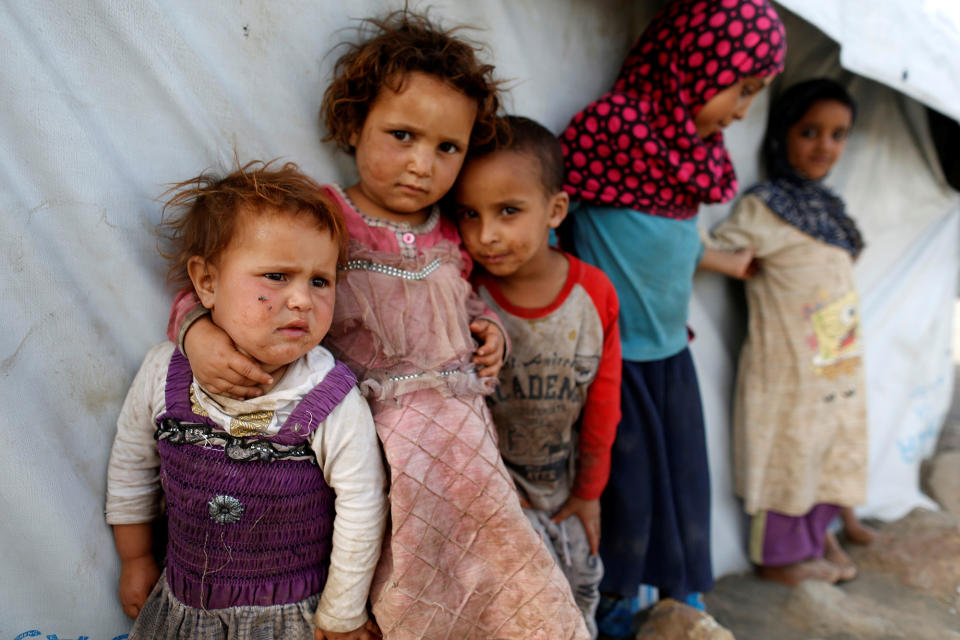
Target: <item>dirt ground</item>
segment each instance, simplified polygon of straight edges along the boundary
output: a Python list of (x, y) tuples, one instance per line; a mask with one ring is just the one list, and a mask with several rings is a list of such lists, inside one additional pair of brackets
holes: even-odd
[(707, 609), (721, 625), (730, 630), (737, 640), (853, 640), (941, 640), (960, 639), (960, 592), (960, 529), (955, 518), (948, 514), (918, 510), (898, 522), (878, 526), (885, 538), (867, 548), (847, 547), (860, 571), (854, 580), (836, 586), (810, 580), (795, 589), (761, 580), (747, 574), (723, 577), (706, 599)]

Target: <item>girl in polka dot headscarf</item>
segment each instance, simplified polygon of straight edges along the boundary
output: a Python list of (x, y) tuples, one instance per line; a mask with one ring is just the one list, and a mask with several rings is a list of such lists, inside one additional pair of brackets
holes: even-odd
[[(722, 129), (745, 115), (753, 98), (782, 69), (786, 46), (783, 26), (768, 0), (675, 0), (656, 16), (627, 57), (612, 89), (575, 116), (561, 136), (565, 158), (566, 190), (579, 205), (572, 217), (571, 238), (580, 257), (606, 271), (620, 296), (623, 351), (622, 419), (614, 447), (611, 478), (603, 498), (601, 553), (607, 572), (600, 589), (610, 596), (597, 613), (606, 634), (626, 636), (640, 583), (658, 586), (661, 595), (700, 604), (699, 593), (713, 587), (709, 543), (709, 474), (699, 390), (687, 342), (686, 320), (694, 270), (704, 257), (713, 257), (702, 247), (695, 219), (700, 204), (728, 201), (737, 191), (736, 177), (723, 140)], [(747, 270), (751, 257), (746, 251), (726, 256)]]

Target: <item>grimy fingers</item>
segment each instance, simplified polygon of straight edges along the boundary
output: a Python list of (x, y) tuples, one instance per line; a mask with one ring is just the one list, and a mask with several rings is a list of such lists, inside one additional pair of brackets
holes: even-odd
[(586, 532), (590, 548), (593, 555), (597, 555), (599, 546), (599, 533), (598, 529), (592, 526), (586, 528)]
[(268, 384), (272, 381), (272, 377), (251, 361), (245, 357), (238, 354), (239, 357), (231, 358), (227, 366), (244, 379), (240, 382), (247, 382), (254, 385), (259, 384)]
[(214, 392), (217, 392), (237, 400), (244, 400), (260, 396), (262, 393), (259, 387), (236, 384), (225, 381), (222, 390)]
[(499, 368), (495, 366), (488, 366), (481, 369), (477, 372), (478, 377), (496, 377), (499, 372)]
[(473, 358), (473, 362), (478, 365), (484, 366), (488, 366), (494, 364), (498, 361), (498, 357), (494, 354), (490, 354), (488, 355), (475, 355)]

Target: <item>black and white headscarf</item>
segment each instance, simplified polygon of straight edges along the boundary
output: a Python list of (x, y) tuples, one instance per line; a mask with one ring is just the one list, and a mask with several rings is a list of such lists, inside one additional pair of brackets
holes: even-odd
[(763, 149), (768, 180), (749, 189), (746, 193), (756, 195), (778, 216), (801, 231), (822, 241), (847, 250), (855, 259), (864, 247), (863, 238), (854, 220), (847, 215), (843, 200), (819, 180), (813, 180), (800, 175), (791, 167), (787, 159), (787, 134), (790, 127), (801, 119), (813, 104), (821, 100), (833, 100), (848, 105), (855, 116), (856, 106), (852, 98), (843, 86), (829, 78), (817, 78), (794, 85), (777, 98), (771, 108)]
[(861, 234), (854, 220), (847, 215), (843, 200), (818, 180), (807, 179), (795, 174), (781, 176), (752, 187), (746, 193), (758, 196), (778, 216), (801, 231), (824, 242), (846, 249), (854, 259), (858, 256), (864, 245)]

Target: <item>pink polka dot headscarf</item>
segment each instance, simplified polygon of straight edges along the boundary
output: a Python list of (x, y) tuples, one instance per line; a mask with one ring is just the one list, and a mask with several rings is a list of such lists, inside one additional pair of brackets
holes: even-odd
[(685, 220), (695, 215), (699, 204), (731, 200), (737, 190), (736, 176), (720, 132), (702, 141), (697, 134), (693, 118), (715, 94), (746, 77), (765, 76), (782, 71), (786, 47), (784, 27), (769, 0), (675, 0), (661, 11), (640, 38), (625, 61), (613, 89), (578, 113), (561, 135), (565, 164), (565, 189), (574, 199), (599, 205), (629, 208), (655, 215)]

